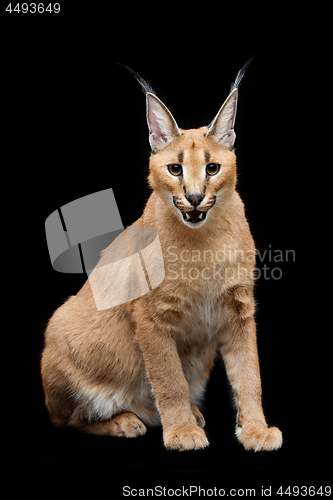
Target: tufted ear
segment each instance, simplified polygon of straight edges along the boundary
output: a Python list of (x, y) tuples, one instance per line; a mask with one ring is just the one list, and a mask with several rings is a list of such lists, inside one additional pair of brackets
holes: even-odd
[(234, 126), (236, 114), (237, 103), (238, 93), (238, 89), (234, 88), (224, 103), (210, 126), (206, 136), (210, 136), (213, 138), (223, 146), (229, 149), (232, 149), (235, 141), (236, 135), (234, 131)]
[(171, 113), (158, 97), (148, 91), (146, 95), (147, 109), (147, 119), (149, 130), (149, 140), (152, 150), (155, 151), (163, 148), (174, 138), (181, 135), (179, 128)]

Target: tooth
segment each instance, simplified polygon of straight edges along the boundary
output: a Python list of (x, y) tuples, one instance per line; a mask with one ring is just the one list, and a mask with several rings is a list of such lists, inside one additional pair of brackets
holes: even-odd
[(186, 218), (189, 219), (190, 218), (187, 212), (185, 212)]
[(202, 211), (199, 215), (199, 219), (202, 219), (203, 215)]

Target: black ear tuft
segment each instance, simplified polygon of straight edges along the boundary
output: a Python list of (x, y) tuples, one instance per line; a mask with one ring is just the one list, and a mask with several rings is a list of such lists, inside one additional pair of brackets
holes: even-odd
[(246, 61), (242, 68), (238, 71), (235, 81), (232, 84), (230, 90), (230, 94), (235, 88), (239, 88), (241, 82), (248, 67), (252, 61), (255, 56), (253, 56), (247, 61)]
[(128, 66), (117, 62), (115, 63), (123, 67), (128, 70), (137, 81), (140, 85), (142, 90), (146, 95), (148, 92), (153, 94), (156, 95), (156, 93), (152, 87), (150, 83), (145, 80), (137, 73)]

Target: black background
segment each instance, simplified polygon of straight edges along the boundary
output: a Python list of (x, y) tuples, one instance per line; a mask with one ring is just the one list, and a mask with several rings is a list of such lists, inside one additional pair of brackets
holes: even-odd
[[(112, 187), (124, 225), (129, 225), (140, 216), (150, 192), (146, 181), (149, 153), (148, 132), (145, 116), (145, 98), (133, 76), (114, 62), (125, 63), (151, 82), (158, 95), (169, 108), (182, 128), (193, 128), (208, 124), (220, 108), (239, 69), (249, 57), (255, 55), (240, 87), (236, 131), (236, 152), (238, 160), (238, 187), (258, 250), (295, 250), (297, 259), (298, 220), (297, 180), (300, 170), (296, 151), (297, 131), (290, 132), (290, 123), (295, 121), (295, 112), (289, 90), (301, 44), (287, 37), (285, 28), (270, 18), (237, 26), (237, 19), (214, 21), (217, 13), (209, 10), (210, 24), (195, 12), (162, 28), (157, 14), (152, 22), (146, 18), (140, 24), (131, 11), (133, 26), (113, 16), (108, 27), (72, 20), (68, 29), (59, 21), (31, 20), (3, 17), (2, 46), (2, 80), (6, 130), (2, 132), (6, 154), (4, 193), (8, 189), (13, 201), (5, 202), (15, 273), (8, 269), (13, 287), (10, 295), (13, 321), (21, 326), (15, 330), (8, 352), (14, 361), (6, 385), (15, 409), (7, 414), (19, 417), (12, 431), (14, 457), (11, 465), (19, 472), (32, 464), (37, 481), (47, 477), (54, 486), (64, 477), (73, 487), (94, 481), (115, 485), (118, 494), (125, 483), (139, 489), (143, 484), (169, 486), (193, 484), (209, 487), (245, 487), (265, 485), (327, 484), (323, 459), (317, 444), (316, 426), (310, 418), (316, 405), (315, 384), (309, 375), (308, 348), (298, 316), (296, 262), (262, 262), (270, 268), (281, 267), (282, 279), (260, 279), (256, 286), (258, 339), (265, 411), (269, 423), (282, 429), (284, 440), (282, 450), (270, 453), (245, 452), (234, 437), (235, 415), (222, 362), (217, 362), (208, 385), (203, 410), (210, 447), (202, 451), (182, 453), (166, 451), (163, 447), (161, 429), (149, 429), (145, 437), (132, 440), (86, 436), (70, 430), (55, 429), (50, 423), (44, 406), (39, 367), (45, 324), (53, 312), (67, 296), (78, 292), (86, 276), (56, 273), (51, 267), (43, 226), (48, 215), (62, 205), (88, 194)], [(21, 383), (14, 382), (18, 371)]]

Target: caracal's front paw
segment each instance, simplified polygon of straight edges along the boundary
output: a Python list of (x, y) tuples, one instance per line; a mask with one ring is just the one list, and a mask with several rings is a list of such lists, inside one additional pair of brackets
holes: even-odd
[(207, 438), (204, 432), (199, 426), (194, 426), (186, 429), (171, 430), (164, 433), (164, 441), (165, 447), (169, 450), (175, 450), (182, 451), (203, 449), (209, 445)]
[(282, 445), (282, 434), (280, 430), (276, 427), (267, 428), (263, 428), (245, 427), (247, 426), (241, 428), (239, 427), (236, 428), (236, 435), (241, 444), (243, 445), (246, 450), (263, 451), (269, 451), (278, 450)]

